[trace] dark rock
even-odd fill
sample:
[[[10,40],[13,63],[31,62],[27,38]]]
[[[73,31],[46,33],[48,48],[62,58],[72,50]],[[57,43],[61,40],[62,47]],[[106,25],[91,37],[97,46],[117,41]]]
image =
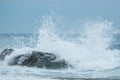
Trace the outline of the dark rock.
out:
[[[47,62],[44,66],[46,67],[44,68],[51,69],[59,69],[68,68],[69,67],[67,62],[64,60],[57,60],[59,61],[55,61],[48,63]]]
[[[42,68],[53,69],[58,69],[67,68],[68,66],[67,62],[64,60],[57,60],[57,56],[55,54],[51,53],[46,53],[37,51],[33,51],[31,54],[27,54],[19,55],[13,58],[9,64],[12,65],[19,65],[23,66],[36,67]]]
[[[19,55],[15,57],[12,59],[11,60],[8,64],[11,65],[23,65],[21,66],[25,65],[28,66],[26,65],[30,62],[28,61],[31,55],[32,54],[21,54],[23,55]]]
[[[3,50],[0,55],[0,60],[4,60],[6,56],[11,54],[14,50],[15,49],[10,49],[6,48],[8,49]]]

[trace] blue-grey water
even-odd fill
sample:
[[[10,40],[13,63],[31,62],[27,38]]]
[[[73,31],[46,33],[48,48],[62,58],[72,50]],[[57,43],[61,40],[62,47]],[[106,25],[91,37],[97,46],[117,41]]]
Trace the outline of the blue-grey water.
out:
[[[108,22],[88,23],[83,27],[85,28],[75,31],[63,31],[59,32],[55,29],[56,27],[52,21],[48,19],[46,20],[47,19],[43,20],[43,23],[36,33],[1,33],[0,36],[0,52],[6,48],[14,48],[15,52],[11,55],[6,57],[4,62],[0,62],[0,80],[54,80],[52,79],[59,80],[107,80],[111,80],[115,79],[119,80],[120,78],[120,36],[119,31],[116,33],[114,33],[112,27],[114,26]],[[71,68],[60,70],[56,70],[42,69],[34,67],[16,66],[10,66],[7,64],[10,59],[15,55],[24,54],[32,50],[36,50],[54,53],[58,55],[69,62],[75,68]]]

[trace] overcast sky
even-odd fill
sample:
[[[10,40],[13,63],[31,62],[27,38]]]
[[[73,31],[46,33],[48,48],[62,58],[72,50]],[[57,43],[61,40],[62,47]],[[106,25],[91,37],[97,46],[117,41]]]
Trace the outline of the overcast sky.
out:
[[[73,16],[77,18],[76,16],[85,17],[92,17],[96,16],[101,17],[105,19],[110,20],[118,24],[120,23],[120,0],[0,0],[0,33],[12,33],[16,32],[21,33],[33,33],[35,29],[36,25],[36,21],[40,19],[41,16],[47,14],[49,15],[50,12],[53,11],[57,14],[62,16],[67,19],[67,18],[72,19],[71,16]]]

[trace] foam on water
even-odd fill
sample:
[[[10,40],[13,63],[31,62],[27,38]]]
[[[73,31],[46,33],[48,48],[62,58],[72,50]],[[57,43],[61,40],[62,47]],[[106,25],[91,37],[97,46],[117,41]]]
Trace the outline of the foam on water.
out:
[[[72,34],[64,34],[67,32],[60,31],[62,32],[60,33],[65,35],[59,35],[56,30],[57,26],[55,25],[57,24],[52,21],[52,17],[51,16],[47,16],[46,18],[45,16],[40,26],[38,39],[37,48],[38,49],[42,51],[52,52],[59,55],[60,56],[65,59],[71,64],[72,64],[75,69],[84,70],[100,70],[109,69],[117,67],[119,67],[120,64],[119,51],[115,50],[111,50],[107,48],[110,46],[112,38],[112,23],[110,22],[105,21],[101,22],[86,22],[83,29],[81,30],[78,31],[80,32],[73,31]],[[77,34],[80,33],[77,37],[65,37],[68,35],[73,36],[77,33]]]
[[[105,21],[99,21],[97,22],[89,21],[84,24],[84,26],[80,26],[83,28],[78,28],[77,26],[77,30],[69,31],[69,29],[64,31],[58,28],[58,26],[52,16],[46,16],[41,20],[40,25],[38,31],[33,35],[35,36],[26,38],[26,36],[15,36],[12,38],[14,46],[12,46],[15,50],[15,52],[9,56],[6,57],[5,62],[1,63],[0,61],[0,70],[0,77],[2,77],[6,79],[6,80],[8,79],[4,77],[4,71],[10,79],[11,76],[11,79],[16,79],[25,80],[25,76],[27,78],[38,80],[40,76],[42,78],[40,79],[47,77],[45,76],[54,77],[68,77],[73,78],[80,77],[98,77],[115,76],[119,76],[119,68],[117,73],[117,71],[110,72],[109,70],[111,70],[116,69],[120,67],[120,51],[118,50],[113,50],[109,49],[110,44],[111,46],[112,37],[113,39],[113,34],[112,29],[113,31],[113,26],[111,22]],[[17,55],[28,53],[34,50],[37,50],[45,52],[55,53],[57,55],[61,58],[62,58],[69,62],[68,63],[72,65],[72,69],[60,70],[49,70],[34,68],[19,67],[17,66],[13,67],[7,66],[6,65],[10,60],[12,58]],[[15,75],[18,77],[17,79],[15,76]],[[1,48],[0,51],[2,51]],[[33,77],[28,77],[31,76]]]

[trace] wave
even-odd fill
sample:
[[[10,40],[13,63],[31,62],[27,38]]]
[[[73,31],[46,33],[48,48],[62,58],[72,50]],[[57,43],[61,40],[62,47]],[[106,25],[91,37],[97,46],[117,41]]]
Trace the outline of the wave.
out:
[[[14,46],[11,47],[13,47],[16,49],[15,53],[9,57],[6,58],[6,61],[9,61],[10,58],[16,55],[25,53],[29,51],[36,50],[53,53],[58,55],[62,58],[66,60],[71,64],[72,64],[74,69],[81,70],[101,70],[112,69],[120,66],[120,51],[115,49],[115,50],[110,49],[109,46],[111,45],[114,33],[112,33],[112,30],[114,30],[111,22],[105,21],[94,21],[96,22],[90,21],[87,22],[80,28],[77,27],[77,30],[62,30],[58,28],[57,23],[53,18],[52,16],[44,16],[41,21],[40,24],[39,28],[36,32],[36,33],[31,36],[27,37],[25,35],[21,37],[22,36],[16,36],[16,35],[12,37],[13,43],[14,41]],[[74,26],[73,27],[74,29]]]

